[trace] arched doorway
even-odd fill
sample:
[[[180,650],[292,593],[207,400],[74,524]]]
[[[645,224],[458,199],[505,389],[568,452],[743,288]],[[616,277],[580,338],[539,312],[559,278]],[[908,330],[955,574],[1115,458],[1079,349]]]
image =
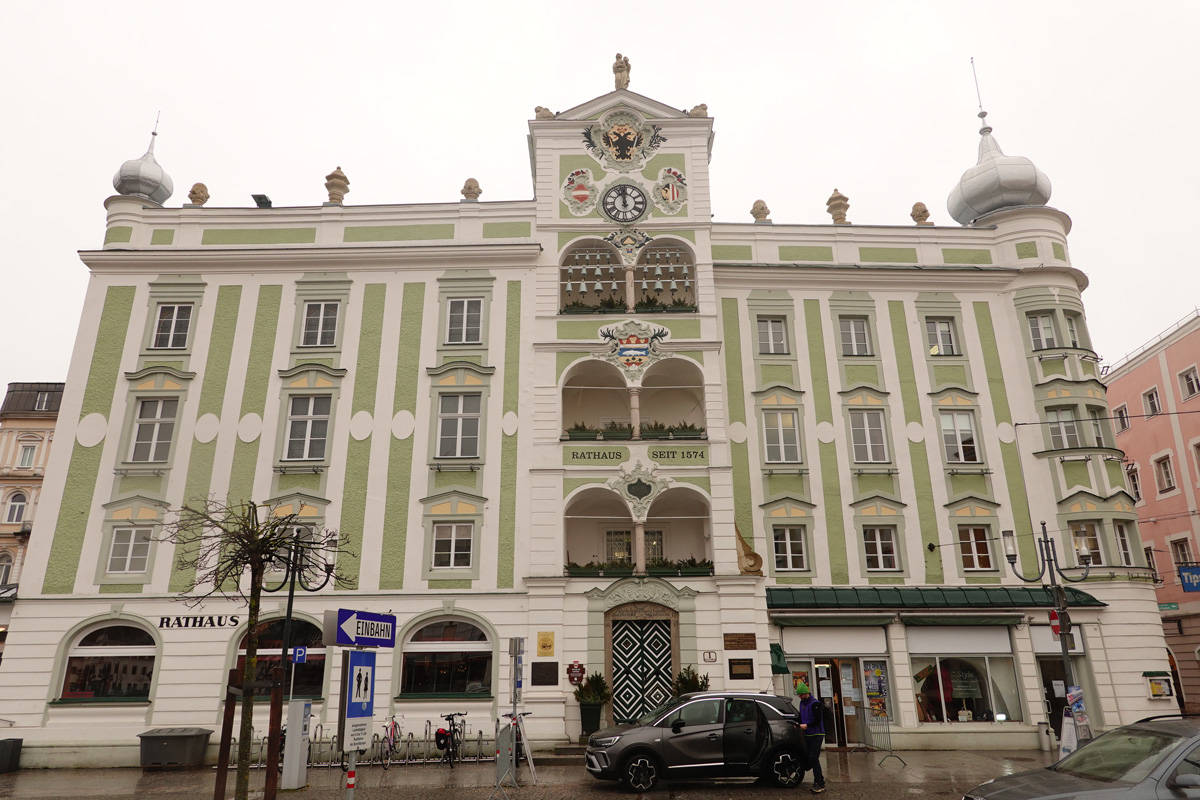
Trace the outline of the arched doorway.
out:
[[[605,632],[609,662],[607,673],[612,676],[612,703],[614,724],[629,723],[671,700],[674,675],[679,654],[679,615],[675,610],[650,602],[631,602],[613,608],[605,614]]]

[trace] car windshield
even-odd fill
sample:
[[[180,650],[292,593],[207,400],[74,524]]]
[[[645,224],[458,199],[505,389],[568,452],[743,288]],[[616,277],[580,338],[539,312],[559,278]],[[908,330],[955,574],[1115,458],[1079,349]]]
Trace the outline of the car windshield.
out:
[[[682,704],[683,700],[678,697],[661,706],[636,720],[636,724],[644,726],[652,724],[663,715]]]
[[[1162,732],[1132,728],[1121,728],[1098,737],[1049,768],[1054,771],[1104,782],[1137,783],[1143,780],[1166,758],[1187,740],[1182,737]]]

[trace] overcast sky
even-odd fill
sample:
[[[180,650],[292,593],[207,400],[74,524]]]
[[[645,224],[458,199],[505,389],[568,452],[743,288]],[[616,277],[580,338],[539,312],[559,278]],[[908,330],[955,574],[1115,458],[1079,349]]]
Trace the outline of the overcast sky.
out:
[[[835,186],[849,197],[854,224],[908,224],[912,202],[924,201],[938,224],[951,223],[944,201],[962,173],[977,160],[978,110],[969,59],[974,56],[993,134],[1007,154],[1027,156],[1052,179],[1051,205],[1072,216],[1071,260],[1091,278],[1084,299],[1095,347],[1109,364],[1145,343],[1200,304],[1199,262],[1192,244],[1200,214],[1196,152],[1199,2],[938,2],[544,3],[286,2],[67,2],[0,2],[1,154],[8,188],[0,201],[6,241],[0,266],[0,382],[65,380],[88,276],[75,251],[101,248],[113,174],[123,161],[141,156],[160,110],[157,157],[176,185],[167,207],[179,207],[194,181],[207,183],[214,206],[252,206],[251,193],[266,193],[277,206],[317,205],[324,200],[324,175],[340,164],[352,183],[346,205],[457,201],[465,177],[478,178],[486,201],[532,197],[526,134],[535,104],[560,111],[612,90],[612,55],[619,50],[632,60],[630,89],[681,109],[705,102],[716,122],[711,185],[716,221],[749,222],[752,201],[765,198],[776,223],[829,223],[824,202]]]

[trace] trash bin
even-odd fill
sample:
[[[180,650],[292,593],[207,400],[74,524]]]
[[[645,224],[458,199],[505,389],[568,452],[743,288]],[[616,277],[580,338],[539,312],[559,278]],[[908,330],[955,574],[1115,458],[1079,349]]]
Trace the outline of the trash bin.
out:
[[[9,739],[0,739],[0,773],[15,772],[19,767],[19,762],[21,749],[23,740],[19,738],[11,738]]]
[[[1037,726],[1039,745],[1040,749],[1045,752],[1052,752],[1051,732],[1049,723],[1045,722],[1038,722]]]
[[[142,769],[149,771],[179,769],[203,766],[209,738],[214,731],[201,728],[158,728],[139,734]]]

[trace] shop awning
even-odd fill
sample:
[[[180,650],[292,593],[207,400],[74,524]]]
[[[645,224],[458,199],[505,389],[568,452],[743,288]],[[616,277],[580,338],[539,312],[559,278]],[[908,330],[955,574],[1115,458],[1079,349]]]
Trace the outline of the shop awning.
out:
[[[904,624],[910,626],[1009,626],[1024,623],[1026,617],[1022,614],[992,614],[988,615],[968,614],[924,615],[906,615],[900,615],[900,621]]]
[[[781,645],[772,643],[770,647],[771,668],[772,674],[791,674],[786,662],[786,658]]]
[[[892,614],[854,615],[820,615],[810,614],[803,615],[775,616],[772,621],[782,627],[871,627],[884,626],[890,624],[894,618]]]
[[[904,587],[881,586],[877,587],[772,587],[767,589],[768,610],[811,609],[838,610],[875,609],[907,610],[1053,608],[1053,597],[1041,587],[968,586],[960,587]],[[1067,586],[1068,604],[1073,607],[1104,607],[1108,605],[1087,593]]]

